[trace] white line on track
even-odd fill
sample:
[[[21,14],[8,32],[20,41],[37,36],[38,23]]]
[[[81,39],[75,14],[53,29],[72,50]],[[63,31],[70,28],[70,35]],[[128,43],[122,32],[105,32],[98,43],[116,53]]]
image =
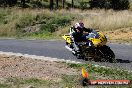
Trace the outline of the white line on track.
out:
[[[19,53],[7,52],[0,51],[0,54],[3,54],[9,56],[16,56],[20,57],[21,56],[26,58],[37,59],[45,60],[50,61],[59,61],[69,63],[75,63],[76,64],[81,63],[83,62],[69,60],[61,59],[49,57],[42,56],[32,55]],[[108,68],[110,67],[103,66],[92,64],[93,65],[96,67],[99,67]]]
[[[10,56],[19,56],[17,57],[21,56],[26,58],[37,59],[45,60],[52,61],[58,61],[70,63],[82,63],[80,62],[74,61],[62,59],[55,58],[42,56],[32,55],[19,53],[7,52],[0,51],[0,54],[2,54]]]

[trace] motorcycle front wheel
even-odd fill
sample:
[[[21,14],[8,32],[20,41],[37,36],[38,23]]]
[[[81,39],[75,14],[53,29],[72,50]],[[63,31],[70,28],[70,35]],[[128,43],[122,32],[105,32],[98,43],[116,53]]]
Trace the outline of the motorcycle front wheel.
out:
[[[100,49],[100,51],[102,58],[102,60],[105,61],[112,63],[115,63],[116,61],[114,52],[109,48],[111,47],[104,45],[106,46],[102,46]]]

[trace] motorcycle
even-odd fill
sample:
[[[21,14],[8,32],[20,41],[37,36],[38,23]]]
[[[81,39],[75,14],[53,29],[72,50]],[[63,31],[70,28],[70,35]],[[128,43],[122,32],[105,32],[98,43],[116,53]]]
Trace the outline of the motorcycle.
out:
[[[65,47],[75,55],[78,59],[81,58],[85,60],[89,60],[100,61],[115,62],[115,56],[114,52],[110,49],[110,47],[106,45],[107,41],[107,37],[103,34],[100,32],[98,32],[94,30],[92,32],[85,34],[85,36],[87,40],[87,41],[78,42],[76,43],[79,47],[80,53],[78,54],[74,53],[76,52],[73,46],[72,36],[70,34],[66,34],[61,37],[66,41],[66,45]]]

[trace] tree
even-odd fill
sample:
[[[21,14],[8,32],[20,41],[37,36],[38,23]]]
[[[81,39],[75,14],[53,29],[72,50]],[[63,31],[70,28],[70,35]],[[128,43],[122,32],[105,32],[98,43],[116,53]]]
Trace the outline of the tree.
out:
[[[64,9],[65,5],[65,0],[62,0],[62,6]]]
[[[128,9],[129,8],[129,4],[130,4],[129,0],[112,0],[111,5],[112,3],[112,8],[115,10],[121,10]]]
[[[52,11],[54,3],[53,0],[50,0],[50,8]]]
[[[58,8],[58,0],[56,0],[56,8]]]
[[[72,9],[74,6],[74,0],[72,0]]]
[[[6,0],[0,0],[0,6],[2,6],[5,5],[3,6],[7,5]]]
[[[0,6],[10,6],[10,7],[16,4],[17,4],[17,0],[0,0]]]
[[[90,3],[90,8],[104,8],[105,0],[92,0],[88,3]]]
[[[111,8],[115,10],[122,10],[130,8],[129,7],[129,2],[130,4],[129,0],[91,0],[90,3],[90,7],[93,8],[101,8],[110,9]]]
[[[21,0],[22,6],[23,7],[25,7],[25,2],[26,4],[25,0]]]

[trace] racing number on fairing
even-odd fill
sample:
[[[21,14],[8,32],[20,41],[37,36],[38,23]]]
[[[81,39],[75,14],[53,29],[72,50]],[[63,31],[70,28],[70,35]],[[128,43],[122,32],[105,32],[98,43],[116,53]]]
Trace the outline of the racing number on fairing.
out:
[[[102,44],[103,41],[102,38],[101,40],[100,38]]]
[[[66,41],[70,41],[71,40],[69,36],[68,38],[67,36]]]
[[[106,38],[102,37],[103,39],[104,40],[100,39],[102,44],[103,41],[106,41]]]

